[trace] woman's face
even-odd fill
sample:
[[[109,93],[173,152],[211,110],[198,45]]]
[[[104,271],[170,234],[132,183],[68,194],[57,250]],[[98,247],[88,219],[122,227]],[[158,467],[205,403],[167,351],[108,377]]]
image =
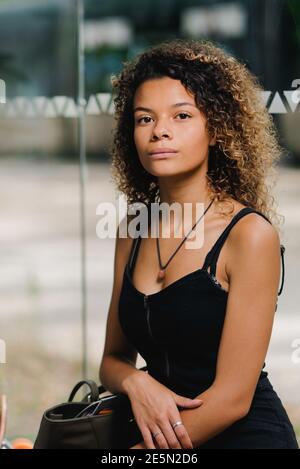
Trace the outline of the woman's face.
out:
[[[138,155],[142,165],[151,174],[158,177],[179,175],[194,170],[207,163],[210,139],[206,129],[206,119],[204,115],[197,107],[193,95],[187,92],[181,81],[166,77],[144,81],[137,89],[133,100],[134,122],[134,139]],[[150,152],[166,147],[177,151],[174,153],[169,153],[153,156]]]

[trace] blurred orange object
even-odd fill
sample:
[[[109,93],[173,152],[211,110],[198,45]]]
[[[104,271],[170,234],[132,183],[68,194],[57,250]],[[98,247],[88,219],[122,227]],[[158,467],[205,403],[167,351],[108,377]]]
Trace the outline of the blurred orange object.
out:
[[[33,449],[33,442],[30,440],[26,438],[17,438],[11,442],[12,446],[12,449]]]
[[[103,409],[99,411],[98,415],[108,415],[112,413],[113,413],[113,409]]]

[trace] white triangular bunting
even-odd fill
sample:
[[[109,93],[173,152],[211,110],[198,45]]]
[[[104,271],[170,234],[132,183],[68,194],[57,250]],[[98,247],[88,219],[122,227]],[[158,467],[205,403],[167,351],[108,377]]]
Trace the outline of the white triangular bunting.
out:
[[[98,101],[97,100],[95,95],[91,95],[89,99],[88,103],[85,110],[85,113],[91,115],[98,115],[101,113]]]
[[[45,114],[45,110],[47,105],[48,100],[46,97],[42,96],[36,96],[38,97],[34,97],[32,101],[33,101],[33,105],[36,111],[36,113],[38,116],[42,116]]]
[[[57,116],[57,114],[56,110],[55,110],[51,99],[47,99],[46,106],[45,104],[44,111],[44,117],[48,118],[52,118]]]
[[[112,98],[111,95],[111,93],[97,93],[96,96],[99,103],[101,115],[103,113],[107,113],[109,108],[110,103]]]
[[[25,111],[25,113],[23,115],[28,118],[35,118],[36,116],[36,111],[34,107],[33,101],[32,100],[28,100],[27,105]]]
[[[67,98],[66,107],[65,105],[64,113],[64,117],[71,118],[76,117],[78,116],[78,112],[77,107],[73,98]]]
[[[28,105],[28,98],[23,96],[18,96],[11,101],[13,106],[14,106],[15,111],[20,115],[25,115]]]
[[[5,107],[5,116],[9,118],[13,118],[17,117],[18,113],[12,101],[8,99],[6,104]]]
[[[276,92],[274,97],[270,105],[268,110],[270,114],[280,114],[287,113],[287,111],[280,96],[278,92]]]
[[[264,105],[267,106],[268,101],[271,94],[271,92],[269,91],[261,91],[261,98]]]
[[[67,97],[65,96],[55,96],[52,98],[53,106],[57,113],[57,115],[62,115],[64,114],[64,110],[66,106],[67,102]]]

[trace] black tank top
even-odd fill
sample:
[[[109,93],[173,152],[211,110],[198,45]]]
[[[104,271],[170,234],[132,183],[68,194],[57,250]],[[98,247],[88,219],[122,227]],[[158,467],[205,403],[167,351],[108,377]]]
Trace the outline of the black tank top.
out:
[[[216,372],[217,357],[225,316],[228,293],[215,278],[217,260],[221,249],[230,231],[240,218],[250,213],[258,213],[271,223],[265,215],[249,207],[245,207],[238,212],[224,230],[208,253],[202,267],[185,275],[158,292],[146,295],[136,289],[131,280],[141,240],[141,236],[134,239],[129,259],[124,270],[123,281],[119,301],[119,319],[123,332],[146,362],[149,374],[173,391],[186,397],[193,398],[211,386],[214,380]],[[284,281],[284,246],[281,245],[282,273],[282,280],[279,295],[281,294]],[[267,371],[261,371],[260,378],[267,376]]]

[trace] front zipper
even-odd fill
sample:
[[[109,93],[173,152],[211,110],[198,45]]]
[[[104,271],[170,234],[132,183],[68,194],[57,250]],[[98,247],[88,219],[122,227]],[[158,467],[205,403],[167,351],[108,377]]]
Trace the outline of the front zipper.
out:
[[[144,306],[146,310],[147,315],[146,315],[148,330],[150,336],[155,343],[155,340],[151,329],[150,322],[150,312],[149,299],[147,295],[144,295]],[[170,376],[170,367],[168,353],[166,350],[164,353],[165,354],[166,368],[166,375],[168,379]]]
[[[149,335],[150,335],[153,341],[154,341],[154,339],[151,328],[150,323],[150,310],[148,296],[146,295],[144,295],[144,307],[146,308],[147,318],[147,322]]]

